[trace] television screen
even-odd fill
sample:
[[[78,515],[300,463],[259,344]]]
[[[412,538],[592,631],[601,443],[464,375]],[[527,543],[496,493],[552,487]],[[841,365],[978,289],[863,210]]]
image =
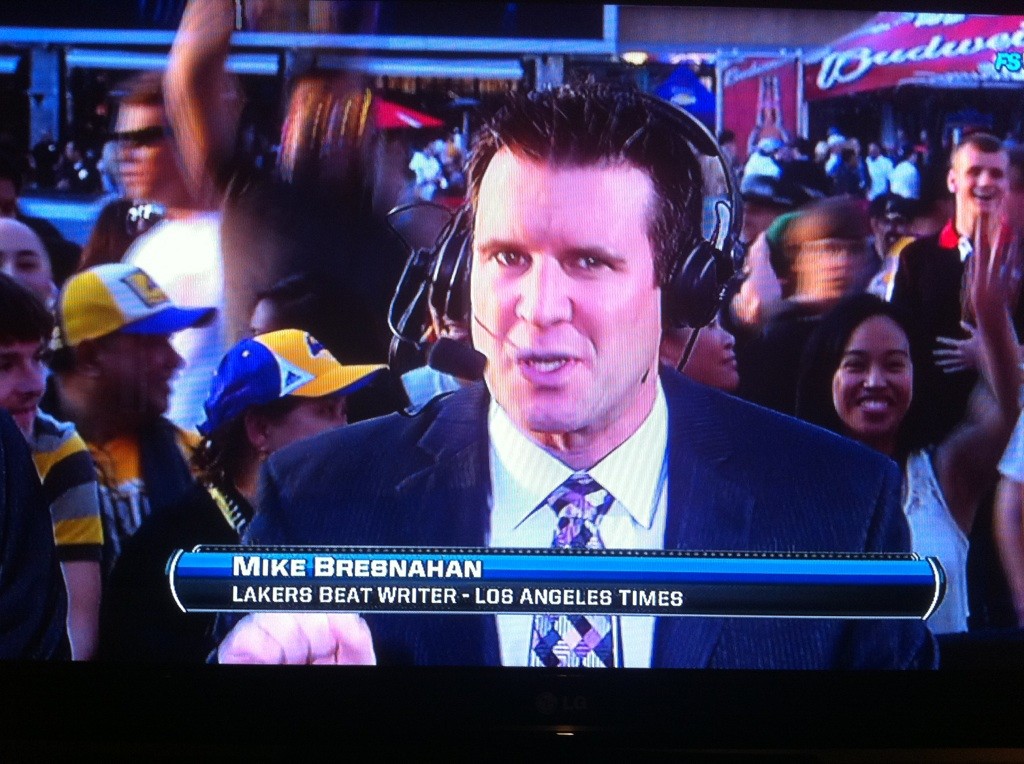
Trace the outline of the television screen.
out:
[[[1021,744],[1008,699],[1024,665],[1024,449],[1019,403],[1024,19],[1005,8],[752,8],[745,6],[195,1],[112,5],[94,17],[69,7],[0,10],[0,290],[0,414],[5,471],[0,672],[20,700],[11,750],[27,753],[72,745],[150,750],[150,727],[177,752],[302,752],[350,738],[392,753],[420,753],[428,743],[579,755],[615,750],[997,747]]]

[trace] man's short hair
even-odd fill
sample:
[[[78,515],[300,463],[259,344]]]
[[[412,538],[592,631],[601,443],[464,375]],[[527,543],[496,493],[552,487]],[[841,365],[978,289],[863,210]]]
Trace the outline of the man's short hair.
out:
[[[994,135],[984,132],[974,132],[966,135],[962,139],[951,152],[950,161],[951,168],[956,157],[964,147],[970,146],[982,153],[995,153],[1005,151],[1002,141]]]
[[[53,327],[53,317],[36,295],[13,279],[5,274],[0,273],[0,345],[8,345],[16,343],[40,342],[50,339]]]
[[[147,106],[155,106],[164,107],[163,77],[161,72],[155,71],[149,71],[138,74],[125,82],[122,88],[123,94],[120,101],[120,105]]]
[[[824,199],[801,209],[786,225],[782,235],[783,245],[783,259],[777,272],[781,278],[790,275],[804,244],[827,239],[835,239],[851,241],[866,240],[871,234],[869,219],[863,205],[853,198],[843,196]]]
[[[494,155],[503,148],[518,156],[563,167],[612,166],[623,164],[642,170],[651,178],[655,199],[647,230],[654,254],[654,268],[658,285],[665,285],[674,262],[689,252],[701,236],[703,180],[696,153],[675,123],[647,96],[634,88],[589,82],[552,89],[513,92],[477,133],[474,140],[468,174],[469,195],[475,208],[478,203],[481,181]]]
[[[873,219],[881,219],[895,214],[911,220],[920,215],[917,201],[891,192],[886,192],[875,197],[868,206],[869,217]]]

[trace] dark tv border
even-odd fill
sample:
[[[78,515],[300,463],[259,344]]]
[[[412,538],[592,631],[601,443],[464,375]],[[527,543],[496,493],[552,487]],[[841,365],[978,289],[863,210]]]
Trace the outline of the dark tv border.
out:
[[[509,668],[309,668],[96,664],[0,663],[0,752],[33,759],[58,754],[141,755],[164,759],[190,755],[240,757],[310,756],[391,755],[503,760],[534,751],[552,756],[608,758],[622,752],[669,757],[687,751],[700,760],[832,760],[829,752],[844,751],[844,760],[887,760],[884,751],[917,751],[903,760],[934,761],[938,749],[958,749],[957,760],[977,760],[992,749],[1024,748],[1024,723],[1020,701],[1024,684],[1024,644],[1019,632],[943,641],[944,668],[936,672],[900,673],[681,671],[552,672]],[[1024,13],[1024,6],[1002,3],[824,1],[805,5],[830,9]],[[1024,756],[1009,750],[994,760],[1016,760]]]
[[[5,664],[0,669],[5,705],[1,750],[35,755],[62,752],[255,755],[314,755],[322,747],[342,757],[350,746],[368,747],[380,754],[445,752],[496,758],[548,748],[574,753],[790,750],[799,751],[1024,747],[1024,726],[1020,719],[1021,668],[963,672],[897,673],[649,671],[551,672],[525,669],[309,667],[167,666]]]

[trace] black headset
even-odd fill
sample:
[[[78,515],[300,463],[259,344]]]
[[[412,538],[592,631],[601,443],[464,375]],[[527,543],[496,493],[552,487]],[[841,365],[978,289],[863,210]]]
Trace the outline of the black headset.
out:
[[[431,202],[416,202],[397,206],[387,213],[389,223],[397,215],[413,209],[429,207],[447,212],[450,217],[439,233],[433,246],[428,248],[412,248],[402,239],[411,252],[395,289],[388,313],[388,326],[393,335],[389,356],[392,369],[412,368],[418,362],[410,357],[423,350],[428,306],[434,314],[454,322],[469,322],[469,271],[472,255],[471,238],[473,222],[472,210],[467,203],[454,211]],[[392,230],[401,238],[401,234],[392,226]]]
[[[720,166],[726,187],[727,200],[715,201],[715,223],[710,237],[705,239],[699,222],[692,237],[672,263],[662,291],[662,314],[665,328],[702,328],[715,319],[728,283],[742,267],[743,249],[739,244],[742,221],[743,202],[729,162],[723,154],[715,138],[705,125],[682,108],[660,98],[643,94],[644,99],[654,112],[660,113],[665,120],[675,125],[690,145],[703,155],[715,159]]]
[[[710,238],[704,238],[700,224],[680,255],[674,258],[662,292],[664,325],[668,328],[700,328],[710,323],[717,313],[727,285],[742,264],[743,251],[738,241],[742,225],[742,200],[729,163],[711,132],[698,120],[683,109],[659,98],[641,93],[651,111],[673,124],[696,151],[718,161],[725,181],[728,201],[718,200],[715,204],[715,225]],[[458,323],[469,324],[469,279],[472,256],[473,212],[468,204],[458,208],[443,228],[432,248],[412,250],[400,279],[389,312],[389,326],[395,338],[392,344],[392,361],[396,358],[401,343],[411,343],[422,350],[423,323],[428,304],[437,315]],[[388,218],[417,205],[402,205],[388,213]]]

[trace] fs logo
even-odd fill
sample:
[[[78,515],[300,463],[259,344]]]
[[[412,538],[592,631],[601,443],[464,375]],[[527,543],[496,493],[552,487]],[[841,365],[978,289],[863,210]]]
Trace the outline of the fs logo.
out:
[[[1002,72],[1007,71],[1012,73],[1016,73],[1022,71],[1022,52],[1010,51],[1008,52],[998,52],[995,57],[994,64],[994,68],[996,72]]]

